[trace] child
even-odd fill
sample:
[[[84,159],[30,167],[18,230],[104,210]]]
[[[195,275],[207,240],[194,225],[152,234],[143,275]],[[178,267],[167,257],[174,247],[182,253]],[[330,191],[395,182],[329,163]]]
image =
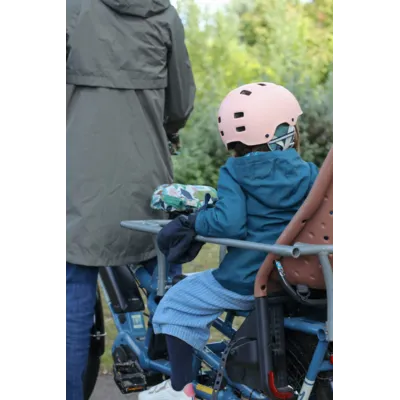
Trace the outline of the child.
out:
[[[220,106],[218,117],[218,126],[222,141],[234,154],[221,169],[218,184],[218,200],[214,208],[204,209],[187,221],[200,236],[238,239],[255,242],[273,244],[278,238],[306,198],[319,172],[314,164],[303,161],[298,153],[299,139],[296,123],[302,111],[295,97],[284,87],[270,83],[253,83],[238,88],[229,93]],[[254,307],[253,291],[256,274],[266,256],[263,252],[229,248],[227,254],[218,269],[205,271],[186,278],[170,289],[160,303],[153,319],[154,333],[166,335],[172,374],[171,379],[139,395],[139,400],[176,400],[194,399],[192,362],[193,348],[202,349],[208,342],[210,325],[225,309],[250,310]]]

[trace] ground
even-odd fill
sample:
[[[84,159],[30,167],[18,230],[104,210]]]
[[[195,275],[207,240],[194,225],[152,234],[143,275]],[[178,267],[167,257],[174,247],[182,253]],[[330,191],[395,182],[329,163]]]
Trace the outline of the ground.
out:
[[[132,395],[123,395],[119,390],[115,384],[112,375],[101,375],[98,379],[94,392],[89,400],[137,400],[138,396],[134,394]]]

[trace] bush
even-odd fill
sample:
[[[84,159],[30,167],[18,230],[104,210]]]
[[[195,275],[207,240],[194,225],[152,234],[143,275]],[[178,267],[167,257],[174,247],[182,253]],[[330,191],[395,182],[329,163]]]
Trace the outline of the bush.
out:
[[[332,75],[330,75],[327,81],[323,84],[315,88],[310,87],[298,93],[295,87],[294,88],[288,87],[298,98],[303,110],[303,114],[299,121],[299,127],[301,138],[301,155],[307,161],[312,161],[320,167],[332,145],[333,139],[333,121],[332,92],[333,88],[332,81]]]

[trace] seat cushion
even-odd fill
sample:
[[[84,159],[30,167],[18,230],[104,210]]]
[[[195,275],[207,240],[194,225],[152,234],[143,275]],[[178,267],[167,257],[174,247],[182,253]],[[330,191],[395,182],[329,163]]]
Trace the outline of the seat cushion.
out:
[[[174,184],[166,184],[158,187],[153,194],[151,202],[151,208],[168,212],[189,212],[196,211],[204,205],[204,199],[208,193],[211,197],[211,202],[214,203],[217,199],[217,193],[215,189],[209,186]]]

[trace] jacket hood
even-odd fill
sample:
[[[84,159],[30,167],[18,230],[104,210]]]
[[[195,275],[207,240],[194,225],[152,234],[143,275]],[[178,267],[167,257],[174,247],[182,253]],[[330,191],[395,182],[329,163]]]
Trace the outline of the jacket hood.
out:
[[[170,0],[100,0],[105,4],[117,12],[117,13],[130,15],[145,18],[158,14],[162,12],[170,6]]]
[[[286,209],[297,206],[304,200],[311,188],[318,173],[318,169],[314,164],[303,161],[294,148],[289,150],[260,153],[249,157],[231,158],[228,161],[227,166],[235,180],[236,180],[245,192],[250,193],[253,198],[265,207],[276,209]]]

